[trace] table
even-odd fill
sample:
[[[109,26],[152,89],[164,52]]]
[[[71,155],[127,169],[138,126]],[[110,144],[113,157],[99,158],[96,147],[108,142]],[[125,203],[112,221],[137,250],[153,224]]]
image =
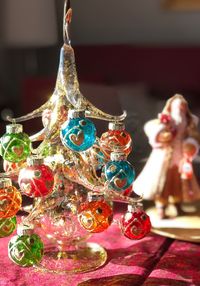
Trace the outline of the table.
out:
[[[89,240],[99,243],[107,249],[108,255],[108,259],[106,264],[98,270],[88,273],[72,275],[58,275],[47,273],[42,273],[37,271],[32,268],[21,268],[11,262],[7,255],[7,244],[10,238],[4,238],[0,240],[1,253],[0,262],[0,286],[78,286],[112,286],[158,286],[166,285],[181,286],[196,286],[200,285],[200,244],[196,244],[188,242],[178,241],[160,236],[155,234],[150,234],[142,240],[132,241],[122,236],[119,229],[116,225],[112,225],[109,229],[102,233],[93,235]]]

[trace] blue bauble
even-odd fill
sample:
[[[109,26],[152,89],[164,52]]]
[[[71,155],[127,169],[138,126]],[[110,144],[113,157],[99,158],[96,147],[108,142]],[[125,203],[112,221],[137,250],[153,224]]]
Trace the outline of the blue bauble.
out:
[[[79,117],[77,118],[73,118],[67,121],[62,125],[61,132],[61,138],[63,145],[74,151],[79,152],[85,151],[86,150],[90,148],[94,143],[96,139],[96,129],[93,123],[93,122],[86,118]]]
[[[135,177],[135,172],[131,164],[127,161],[121,160],[123,161],[111,161],[107,163],[104,170],[106,179],[108,181],[109,185],[110,188],[118,192],[123,191],[130,187],[131,183],[132,184]]]

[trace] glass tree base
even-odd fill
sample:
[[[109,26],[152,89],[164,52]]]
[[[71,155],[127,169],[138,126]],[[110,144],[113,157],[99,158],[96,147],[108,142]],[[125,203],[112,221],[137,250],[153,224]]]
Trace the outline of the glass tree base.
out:
[[[72,273],[79,273],[88,272],[96,269],[102,266],[106,262],[107,258],[107,253],[105,249],[101,246],[95,243],[82,243],[75,247],[64,249],[61,251],[54,247],[50,247],[45,249],[44,257],[39,265],[35,266],[38,269],[42,271],[55,273],[59,274]]]

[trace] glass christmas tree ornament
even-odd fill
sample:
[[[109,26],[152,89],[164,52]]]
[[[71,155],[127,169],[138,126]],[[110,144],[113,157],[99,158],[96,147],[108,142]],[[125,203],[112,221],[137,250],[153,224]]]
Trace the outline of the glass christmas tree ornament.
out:
[[[13,233],[13,232],[16,228],[17,222],[15,215],[14,217],[5,219],[0,219],[0,238],[6,237]]]
[[[17,235],[11,238],[8,245],[8,255],[11,260],[11,261],[20,266],[25,267],[29,267],[38,264],[41,260],[43,256],[44,248],[43,242],[42,242],[40,237],[36,234],[34,234],[32,229],[21,229],[17,231]]]
[[[134,240],[140,239],[147,235],[150,232],[151,228],[151,224],[149,216],[143,211],[142,206],[142,205],[137,204],[135,205],[128,205],[128,210],[122,217],[120,222],[121,230],[125,237]]]
[[[9,218],[15,216],[16,213],[20,210],[22,201],[22,197],[20,192],[13,186],[11,180],[7,178],[3,178],[1,179],[0,180],[0,219]]]
[[[17,163],[21,161],[24,161],[30,155],[31,151],[31,142],[28,136],[28,135],[23,132],[23,128],[21,124],[11,124],[6,126],[6,134],[3,135],[1,139],[1,154],[4,160]]]
[[[100,139],[100,145],[101,149],[108,158],[110,158],[111,151],[112,152],[123,152],[127,157],[130,153],[132,149],[132,140],[130,134],[125,130],[125,126],[123,122],[110,122],[108,127],[108,131],[104,133],[103,133]]]
[[[92,233],[95,233],[102,232],[110,226],[112,222],[113,218],[113,212],[111,206],[105,201],[104,196],[103,194],[88,193],[88,201],[87,201],[81,205],[78,211],[78,219],[82,227],[88,231]]]
[[[63,145],[73,151],[80,152],[84,151],[90,148],[94,143],[96,139],[96,129],[92,121],[86,118],[85,117],[85,112],[83,111],[74,110],[70,110],[68,115],[68,119],[62,126],[60,134]]]
[[[41,157],[39,157],[35,156],[37,157],[32,157],[28,158],[27,163],[27,167],[24,168],[20,170],[18,181],[21,191],[26,195],[30,197],[41,197],[49,195],[52,192],[54,184],[54,175],[52,171],[48,166],[44,164],[44,159]]]
[[[26,267],[33,266],[39,270],[62,274],[81,273],[91,271],[99,268],[107,261],[106,249],[95,243],[85,241],[94,233],[100,233],[106,230],[111,224],[113,217],[112,202],[117,201],[124,203],[139,201],[141,199],[124,197],[124,193],[129,193],[128,187],[130,187],[133,175],[130,171],[129,164],[126,160],[131,148],[130,136],[126,132],[122,122],[126,117],[126,112],[120,115],[111,115],[93,105],[80,91],[75,61],[74,51],[71,45],[70,30],[72,11],[70,0],[64,0],[63,29],[63,45],[60,52],[60,60],[57,79],[53,93],[43,105],[25,115],[15,118],[8,117],[9,121],[13,123],[25,122],[42,116],[43,127],[30,137],[36,148],[30,150],[38,156],[33,158],[26,157],[27,161],[24,166],[20,166],[18,182],[22,191],[27,195],[34,198],[34,204],[26,209],[29,215],[22,218],[23,229],[18,228],[18,233],[10,240],[8,249],[10,259],[18,265]],[[109,124],[109,130],[108,141],[102,139],[102,148],[96,135],[96,130],[91,118],[115,122]],[[43,244],[38,236],[33,233],[33,229],[24,229],[25,224],[34,224],[46,243],[45,252],[43,256]],[[111,164],[117,164],[110,170],[104,170],[111,158]],[[13,151],[20,156],[23,150],[14,146]],[[7,202],[0,199],[0,209],[7,207]],[[113,181],[119,193],[112,191],[110,185]],[[5,153],[5,143],[2,139],[3,146],[0,152]],[[4,158],[10,162],[17,163],[25,161],[23,160],[18,162]],[[116,158],[111,155],[113,151],[117,152]],[[12,133],[19,134],[12,128]],[[12,176],[8,173],[1,176]],[[44,161],[40,156],[45,157]],[[9,144],[6,150],[10,148]]]
[[[135,172],[131,164],[127,161],[126,160],[126,155],[123,153],[116,152],[112,152],[111,155],[111,161],[110,161],[105,165],[104,172],[109,188],[116,191],[121,192],[122,192],[129,188],[133,182],[135,177]]]

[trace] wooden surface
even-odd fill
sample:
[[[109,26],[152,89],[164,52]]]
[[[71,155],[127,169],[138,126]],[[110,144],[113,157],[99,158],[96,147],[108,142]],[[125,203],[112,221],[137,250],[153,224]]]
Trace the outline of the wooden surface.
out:
[[[184,208],[188,211],[186,213],[180,216],[176,216],[175,210],[171,207],[168,208],[168,212],[167,213],[169,217],[168,219],[164,219],[160,220],[157,215],[156,208],[154,207],[148,208],[147,211],[148,215],[150,216],[153,228],[152,227],[152,232],[163,236],[171,238],[180,240],[193,242],[198,243],[200,243],[200,210],[199,206],[198,208],[194,206],[189,206]]]

